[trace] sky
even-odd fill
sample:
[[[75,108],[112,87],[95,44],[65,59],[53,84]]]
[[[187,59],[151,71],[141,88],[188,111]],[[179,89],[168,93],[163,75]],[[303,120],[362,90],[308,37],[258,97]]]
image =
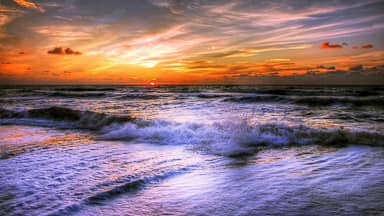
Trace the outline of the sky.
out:
[[[265,0],[0,0],[0,84],[146,84],[152,80],[160,84],[272,84],[276,85],[297,84],[341,85],[362,84],[384,85],[384,0],[324,0],[320,1],[298,0],[283,1]]]

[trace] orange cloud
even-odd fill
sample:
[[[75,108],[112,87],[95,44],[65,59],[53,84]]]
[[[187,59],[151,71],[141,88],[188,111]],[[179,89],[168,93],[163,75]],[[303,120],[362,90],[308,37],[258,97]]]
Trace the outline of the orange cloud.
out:
[[[343,46],[339,44],[330,44],[330,42],[325,42],[321,44],[320,48],[323,49],[336,49],[343,48]]]
[[[57,47],[53,48],[54,49],[48,51],[47,53],[49,54],[62,55],[81,55],[82,53],[78,51],[75,51],[70,48],[67,48],[65,49],[61,47]]]
[[[45,12],[45,8],[44,10],[43,8],[39,6],[35,3],[25,0],[13,0],[15,3],[23,7],[24,7],[36,10],[42,13]]]
[[[364,45],[360,48],[369,49],[373,48],[373,45],[371,44],[366,44]]]

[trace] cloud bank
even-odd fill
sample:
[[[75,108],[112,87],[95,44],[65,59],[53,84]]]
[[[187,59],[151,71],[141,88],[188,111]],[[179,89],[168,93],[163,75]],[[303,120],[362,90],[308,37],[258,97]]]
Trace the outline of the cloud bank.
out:
[[[81,55],[82,53],[78,51],[75,51],[70,48],[69,48],[56,47],[51,50],[47,51],[48,54],[61,55]]]

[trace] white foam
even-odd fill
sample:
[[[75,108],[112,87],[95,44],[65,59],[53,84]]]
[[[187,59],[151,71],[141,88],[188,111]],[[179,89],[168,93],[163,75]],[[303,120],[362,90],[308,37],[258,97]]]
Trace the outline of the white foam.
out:
[[[210,124],[196,123],[183,123],[160,120],[146,121],[140,120],[135,122],[131,122],[121,125],[116,125],[105,127],[102,131],[100,138],[104,139],[133,140],[141,142],[145,142],[170,145],[193,145],[197,148],[206,148],[220,154],[232,154],[238,152],[242,152],[251,150],[260,146],[275,146],[294,145],[317,144],[326,144],[330,145],[351,144],[384,145],[383,135],[361,131],[347,131],[339,129],[317,129],[300,126],[289,126],[282,124],[249,124],[246,120],[228,121]]]

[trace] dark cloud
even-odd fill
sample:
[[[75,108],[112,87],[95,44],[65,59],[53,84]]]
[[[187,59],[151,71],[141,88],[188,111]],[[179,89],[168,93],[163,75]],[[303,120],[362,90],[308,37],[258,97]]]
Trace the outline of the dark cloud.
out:
[[[75,51],[70,48],[65,48],[65,49],[61,47],[57,47],[53,48],[54,49],[48,51],[47,53],[49,54],[62,55],[81,55],[82,53],[78,51]]]
[[[361,48],[368,49],[373,48],[373,45],[371,44],[366,44],[362,46],[361,47]]]
[[[330,44],[330,42],[325,42],[321,44],[320,48],[323,49],[338,49],[343,48],[343,46],[339,44]]]
[[[365,68],[362,67],[364,66],[360,64],[358,65],[356,65],[349,68],[350,71],[361,71]]]
[[[316,68],[321,69],[334,70],[337,68],[334,66],[327,66],[329,67],[321,65]]]
[[[225,78],[225,81],[229,83],[244,84],[280,84],[295,85],[305,83],[311,85],[377,85],[381,85],[384,81],[384,66],[380,66],[368,68],[364,68],[363,65],[357,65],[347,70],[333,70],[325,72],[321,72],[316,70],[310,70],[303,74],[300,74],[288,76],[271,75],[267,74],[260,75],[234,75],[230,77]]]

